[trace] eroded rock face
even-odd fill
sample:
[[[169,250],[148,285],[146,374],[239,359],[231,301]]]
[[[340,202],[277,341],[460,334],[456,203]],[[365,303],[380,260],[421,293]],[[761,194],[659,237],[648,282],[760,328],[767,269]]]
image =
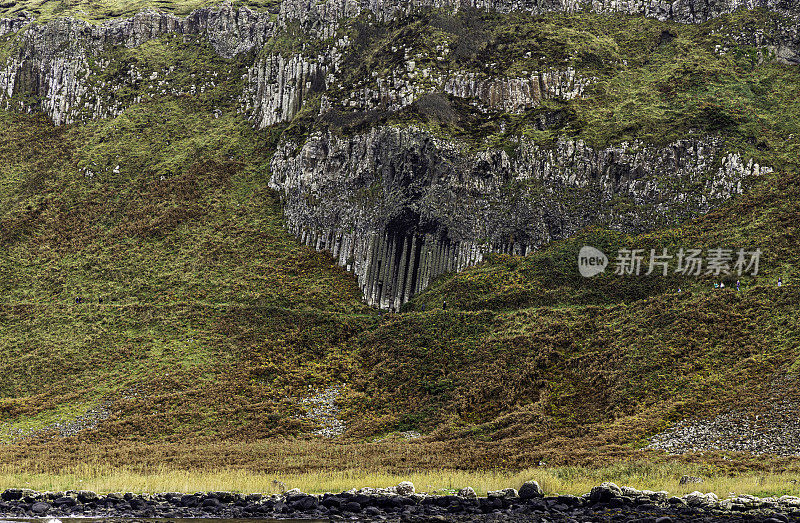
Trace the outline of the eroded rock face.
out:
[[[488,108],[515,113],[523,112],[527,109],[538,106],[544,99],[556,99],[569,100],[582,97],[585,89],[592,80],[580,78],[571,68],[563,71],[548,71],[515,78],[499,78],[480,76],[473,73],[465,73],[457,74],[448,79],[444,86],[444,92],[460,98],[475,98]]]
[[[274,158],[272,184],[283,196],[289,228],[309,246],[329,250],[356,275],[369,304],[396,309],[442,273],[463,269],[494,251],[524,255],[553,239],[565,238],[591,223],[636,233],[703,214],[744,189],[746,178],[764,173],[765,168],[725,151],[715,138],[683,140],[662,148],[636,143],[596,150],[581,142],[562,139],[549,149],[523,139],[509,152],[497,149],[469,153],[463,144],[434,138],[420,129],[380,128],[347,138],[317,133],[305,143],[283,143]],[[214,72],[187,92],[168,89],[172,70],[143,72],[131,68],[111,86],[97,81],[97,71],[110,66],[101,51],[110,47],[136,47],[163,35],[202,36],[223,59],[255,52],[234,75],[245,71],[240,107],[259,128],[293,120],[310,96],[320,92],[321,113],[330,108],[397,111],[430,94],[468,99],[478,111],[524,112],[548,99],[570,100],[581,96],[594,79],[579,76],[572,68],[520,72],[518,76],[504,77],[429,65],[420,67],[406,48],[405,67],[374,75],[352,85],[342,86],[338,77],[348,38],[335,32],[340,21],[369,11],[381,21],[427,6],[455,10],[472,7],[503,12],[572,12],[582,9],[643,15],[680,22],[702,22],[739,8],[763,7],[788,15],[767,31],[741,34],[742,43],[759,47],[785,63],[799,62],[798,16],[800,0],[677,0],[673,2],[601,0],[330,0],[324,3],[284,0],[277,16],[226,5],[198,10],[184,18],[149,9],[129,18],[94,24],[69,18],[36,25],[29,15],[0,20],[0,35],[18,33],[5,63],[0,65],[0,106],[22,110],[42,109],[57,125],[117,115],[147,94],[195,94],[223,80]],[[321,44],[283,53],[265,46],[275,34],[299,23],[302,34]],[[122,87],[137,91],[137,97],[123,101],[102,94]],[[444,60],[447,46],[438,46],[434,52]]]
[[[597,12],[614,12],[651,17],[663,21],[672,21],[684,23],[701,23],[739,9],[764,8],[795,17],[800,13],[800,0],[676,0],[672,2],[655,0],[332,0],[322,3],[308,2],[301,0],[285,0],[281,5],[281,18],[305,20],[323,23],[354,16],[363,11],[371,11],[379,21],[407,14],[418,8],[430,7],[456,10],[467,8],[484,9],[503,13],[518,12],[528,12],[532,14],[542,14],[554,12],[572,13],[582,10]]]
[[[30,111],[32,100],[41,100],[39,107],[58,124],[117,115],[126,107],[99,94],[92,82],[92,58],[108,46],[135,47],[166,34],[203,35],[218,54],[226,59],[260,48],[289,23],[301,22],[304,33],[320,40],[334,36],[340,20],[368,12],[383,21],[427,6],[455,10],[469,6],[502,12],[525,11],[535,14],[558,11],[567,13],[586,8],[598,12],[623,12],[682,22],[702,22],[740,8],[764,7],[787,15],[769,35],[757,31],[743,35],[744,43],[768,48],[775,58],[785,63],[800,63],[800,37],[798,33],[799,0],[678,0],[674,2],[545,0],[469,0],[425,0],[383,1],[332,0],[323,3],[283,0],[278,16],[223,4],[219,7],[199,9],[185,18],[150,9],[129,18],[95,24],[73,19],[56,19],[44,24],[33,24],[30,14],[0,20],[0,35],[19,32],[18,43],[0,69],[0,105]],[[455,72],[444,76],[410,71],[374,79],[374,84],[359,87],[343,100],[350,108],[398,110],[429,92],[441,92],[474,100],[486,109],[518,112],[533,107],[546,98],[572,99],[580,96],[591,80],[566,70],[531,72],[529,76],[509,78],[479,76],[472,72]],[[291,120],[300,109],[308,93],[326,89],[334,81],[345,40],[314,55],[300,53],[289,56],[271,54],[257,58],[249,70],[242,98],[243,109],[261,127]]]
[[[33,16],[26,12],[24,12],[18,16],[11,18],[0,18],[0,36],[17,32],[29,24],[34,20]]]
[[[370,110],[377,109],[395,111],[408,107],[423,96],[436,93],[446,93],[457,98],[470,99],[477,109],[483,111],[503,111],[520,114],[528,109],[538,107],[543,100],[552,99],[569,100],[582,97],[586,87],[592,83],[593,78],[582,78],[572,69],[544,71],[540,73],[534,72],[522,77],[496,77],[464,71],[458,71],[448,74],[440,74],[424,69],[418,73],[412,66],[406,66],[411,71],[392,72],[389,76],[370,79],[369,85],[357,85],[339,102],[346,109]]]
[[[288,57],[272,54],[260,59],[249,69],[247,81],[242,99],[245,112],[249,114],[257,127],[264,128],[280,122],[291,121],[303,106],[303,102],[312,92],[323,92],[327,88],[328,77],[338,70],[341,55],[335,46],[326,52],[313,57],[298,54]]]
[[[342,265],[355,272],[369,304],[396,309],[443,272],[460,270],[483,259],[487,253],[499,252],[523,255],[552,240],[564,238],[593,223],[631,232],[641,232],[706,212],[743,190],[747,178],[767,173],[769,169],[724,152],[718,139],[684,140],[659,148],[633,143],[596,150],[579,141],[561,139],[552,150],[523,140],[511,155],[500,149],[469,153],[462,144],[435,138],[420,129],[383,127],[345,139],[329,133],[313,135],[305,144],[283,143],[273,159],[271,186],[281,193],[290,230],[312,247],[332,251]]]
[[[31,109],[30,99],[40,100],[39,107],[58,125],[71,123],[82,119],[107,117],[118,115],[124,107],[100,95],[92,80],[93,68],[90,63],[108,46],[136,47],[152,39],[168,34],[203,35],[220,56],[227,58],[263,45],[274,32],[275,25],[267,14],[259,13],[246,8],[234,9],[228,5],[216,8],[200,9],[185,18],[154,10],[143,11],[130,18],[111,21],[98,25],[70,18],[57,19],[44,24],[32,25],[28,16],[0,21],[0,34],[19,31],[18,44],[4,65],[0,67],[0,101],[6,108]],[[101,68],[107,65],[102,63],[94,65]]]

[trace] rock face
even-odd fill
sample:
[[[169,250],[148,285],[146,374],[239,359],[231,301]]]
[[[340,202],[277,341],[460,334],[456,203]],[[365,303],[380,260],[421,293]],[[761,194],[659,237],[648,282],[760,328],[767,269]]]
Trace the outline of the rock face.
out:
[[[80,20],[65,18],[34,26],[28,16],[0,21],[0,34],[21,31],[18,44],[4,65],[0,67],[0,102],[7,108],[30,109],[29,99],[41,99],[39,107],[58,125],[71,123],[86,118],[99,118],[118,115],[124,107],[104,99],[93,86],[92,75],[97,68],[101,69],[109,64],[90,64],[104,49],[114,46],[136,47],[152,39],[168,34],[203,35],[220,56],[228,58],[261,46],[274,32],[275,25],[266,14],[261,14],[246,8],[234,9],[227,5],[217,8],[201,9],[184,18],[153,10],[144,11],[128,19],[116,20],[97,25]]]
[[[766,8],[783,14],[795,16],[800,12],[800,2],[796,0],[676,0],[672,2],[655,0],[407,0],[332,0],[322,4],[297,0],[284,0],[281,6],[281,15],[286,18],[324,22],[355,16],[363,11],[370,11],[381,21],[406,14],[418,8],[431,7],[447,9],[479,8],[503,13],[518,12],[528,12],[532,14],[542,14],[554,12],[574,12],[585,10],[596,12],[617,12],[632,15],[641,15],[665,21],[688,23],[701,23],[739,9]]]
[[[11,18],[0,18],[0,36],[17,32],[35,20],[28,12],[24,12],[17,17]]]
[[[437,138],[420,129],[379,127],[348,137],[318,132],[302,143],[285,140],[273,158],[271,186],[281,193],[290,230],[313,248],[329,250],[357,276],[368,303],[395,310],[444,272],[460,270],[495,252],[524,255],[550,241],[568,236],[591,223],[635,233],[702,214],[744,190],[746,179],[767,169],[724,150],[716,138],[683,140],[661,148],[633,142],[596,151],[582,142],[560,139],[549,149],[521,137],[505,149],[469,150],[464,144]],[[402,109],[430,94],[467,99],[478,111],[522,113],[551,98],[565,101],[581,97],[594,80],[563,64],[539,71],[515,71],[513,76],[446,68],[447,45],[437,44],[422,67],[412,49],[400,48],[403,66],[341,86],[342,55],[352,46],[347,35],[336,31],[344,19],[370,13],[378,20],[388,20],[428,6],[454,11],[468,7],[504,12],[521,11],[535,14],[584,10],[637,14],[671,21],[699,23],[739,8],[763,7],[786,15],[768,35],[756,32],[740,35],[745,43],[763,48],[785,63],[800,62],[799,0],[677,0],[673,2],[609,0],[330,0],[324,3],[284,0],[274,15],[226,5],[198,10],[184,18],[153,10],[99,24],[66,18],[35,25],[30,15],[0,20],[0,36],[17,33],[0,47],[0,107],[26,111],[41,109],[58,125],[117,115],[149,96],[197,94],[223,81],[237,81],[236,103],[258,128],[292,121],[310,97],[318,96],[321,113],[331,108],[366,111]],[[134,48],[166,35],[180,39],[203,38],[222,60],[238,59],[222,79],[218,70],[188,87],[172,87],[174,69],[143,71],[128,63],[110,84],[100,73],[114,67],[112,49]],[[307,40],[286,50],[274,41],[291,29]],[[135,93],[124,99],[114,94],[120,90]]]
[[[290,121],[300,111],[307,96],[312,93],[325,91],[327,84],[327,78],[337,71],[341,55],[334,46],[328,52],[314,57],[298,54],[287,57],[281,55],[271,54],[260,59],[248,71],[247,81],[243,95],[244,109],[260,129],[282,122]]]
[[[381,21],[400,16],[419,8],[430,7],[458,10],[468,6],[502,12],[525,11],[535,14],[550,12],[573,12],[584,8],[597,12],[620,12],[654,17],[663,20],[698,23],[740,8],[765,7],[791,17],[778,32],[782,38],[771,39],[759,34],[748,35],[770,48],[778,59],[787,63],[800,63],[797,16],[800,11],[800,0],[677,0],[671,3],[658,1],[488,0],[431,0],[381,1],[337,0],[321,3],[284,0],[277,17],[245,8],[233,8],[227,3],[219,7],[199,9],[185,18],[154,10],[144,11],[130,18],[95,24],[73,19],[60,19],[38,25],[29,14],[0,20],[0,35],[20,32],[20,43],[0,68],[0,105],[25,110],[31,108],[27,98],[41,99],[41,108],[58,124],[118,115],[125,107],[103,99],[92,89],[90,59],[107,46],[135,47],[166,34],[203,35],[220,56],[228,58],[262,47],[279,31],[292,23],[300,22],[305,33],[320,40],[335,35],[339,20],[370,12]],[[491,108],[516,111],[535,106],[539,100],[550,97],[568,99],[580,95],[587,82],[567,70],[541,72],[518,78],[488,78],[460,72],[418,84],[403,78],[384,78],[354,94],[351,106],[401,108],[432,86],[456,96],[474,98]],[[242,104],[258,125],[262,127],[289,120],[298,112],[307,93],[325,89],[336,69],[339,54],[335,47],[320,55],[262,56],[250,67]]]
[[[501,78],[481,77],[473,73],[458,74],[448,79],[444,86],[444,92],[462,98],[475,98],[490,108],[516,113],[538,106],[543,99],[557,99],[568,100],[581,97],[589,80],[579,78],[571,68],[564,71],[552,71],[531,74],[530,76],[519,78]]]
[[[659,149],[636,143],[596,150],[579,141],[562,139],[550,150],[523,139],[511,156],[502,149],[470,153],[456,142],[440,140],[419,129],[385,127],[344,139],[330,133],[312,135],[303,146],[289,142],[282,144],[273,159],[271,186],[281,193],[290,230],[311,247],[330,250],[342,265],[355,272],[369,304],[396,309],[444,272],[460,270],[483,259],[487,253],[498,252],[523,255],[554,239],[566,238],[592,222],[631,232],[646,231],[661,223],[694,217],[742,192],[747,178],[770,170],[722,150],[718,139],[684,140]]]
[[[426,94],[445,93],[458,98],[470,99],[479,110],[498,110],[513,113],[521,113],[528,109],[539,106],[543,100],[552,99],[570,100],[581,97],[592,80],[578,76],[573,69],[547,71],[522,77],[493,77],[472,72],[458,71],[444,76],[424,69],[418,74],[414,69],[410,71],[393,72],[389,77],[376,77],[370,85],[357,85],[340,103],[346,108],[364,110],[379,109],[395,111],[405,108]]]

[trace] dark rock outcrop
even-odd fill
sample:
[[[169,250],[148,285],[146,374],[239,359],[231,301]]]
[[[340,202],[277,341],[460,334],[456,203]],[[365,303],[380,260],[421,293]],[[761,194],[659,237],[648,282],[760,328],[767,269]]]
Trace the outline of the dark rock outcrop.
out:
[[[599,224],[633,233],[647,231],[656,226],[687,219],[706,212],[744,190],[748,178],[770,170],[723,150],[717,139],[685,140],[658,148],[636,143],[596,150],[579,141],[560,140],[553,150],[522,140],[511,156],[504,149],[470,153],[457,143],[438,139],[419,129],[377,128],[365,134],[342,138],[329,133],[312,135],[303,146],[285,142],[273,158],[271,186],[282,195],[289,228],[307,245],[332,252],[342,265],[355,272],[368,303],[385,308],[398,308],[442,273],[460,270],[483,259],[487,253],[497,252],[524,255],[552,240],[568,237],[589,224]]]

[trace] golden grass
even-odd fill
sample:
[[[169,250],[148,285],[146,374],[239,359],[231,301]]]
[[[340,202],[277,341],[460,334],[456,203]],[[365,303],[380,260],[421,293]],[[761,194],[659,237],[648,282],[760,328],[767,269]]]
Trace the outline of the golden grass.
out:
[[[631,462],[598,469],[577,467],[539,468],[517,472],[442,470],[419,471],[402,474],[356,470],[346,470],[295,474],[264,473],[242,470],[176,470],[165,465],[146,473],[100,465],[79,465],[56,474],[30,473],[12,465],[0,466],[0,488],[30,488],[41,491],[53,491],[85,489],[102,493],[115,492],[188,492],[221,491],[279,493],[284,489],[295,488],[311,493],[338,492],[361,487],[389,487],[403,481],[412,481],[418,492],[445,493],[470,485],[480,494],[507,487],[519,488],[523,482],[532,479],[538,480],[547,494],[583,494],[604,480],[640,489],[665,490],[677,496],[696,490],[715,493],[723,499],[732,493],[764,496],[785,494],[800,496],[799,474],[782,473],[762,474],[749,473],[737,476],[707,474],[704,467],[678,463],[654,464]],[[704,478],[703,484],[678,485],[678,479],[682,474],[698,475]]]

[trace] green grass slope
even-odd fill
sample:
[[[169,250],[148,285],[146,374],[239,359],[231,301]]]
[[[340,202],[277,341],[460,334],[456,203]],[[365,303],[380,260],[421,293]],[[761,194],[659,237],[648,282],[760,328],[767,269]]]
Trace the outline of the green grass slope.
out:
[[[196,96],[157,96],[110,119],[56,129],[41,116],[0,112],[0,376],[0,459],[55,470],[80,460],[100,459],[119,464],[240,467],[258,471],[364,467],[421,468],[522,468],[539,462],[592,464],[637,456],[661,457],[641,450],[647,439],[682,418],[709,417],[736,407],[762,409],[774,382],[800,372],[798,244],[800,74],[796,68],[762,60],[744,44],[724,56],[714,53],[720,27],[762,27],[773,19],[762,13],[743,13],[701,26],[679,27],[631,18],[584,15],[526,20],[465,13],[456,26],[429,19],[403,27],[344,26],[356,36],[353,56],[345,57],[345,78],[358,78],[363,66],[389,66],[386,49],[440,24],[447,39],[478,26],[477,48],[467,46],[453,67],[468,68],[502,55],[514,58],[501,73],[530,67],[501,22],[505,20],[545,55],[571,49],[568,58],[600,79],[587,99],[546,106],[523,115],[491,114],[480,119],[455,101],[452,119],[426,112],[418,105],[384,119],[385,124],[422,124],[438,134],[469,140],[477,147],[511,146],[515,134],[530,134],[546,145],[559,133],[600,145],[634,138],[657,144],[689,134],[720,134],[731,147],[774,167],[776,172],[752,183],[749,192],[707,216],[635,237],[594,227],[525,258],[498,255],[460,274],[445,275],[398,314],[381,314],[363,305],[357,283],[329,255],[304,248],[285,231],[279,200],[267,187],[270,158],[282,132],[299,136],[321,126],[352,133],[376,123],[357,113],[344,126],[316,116],[313,105],[291,124],[256,132],[238,112],[230,83]],[[609,274],[586,281],[576,273],[577,250],[585,243],[603,248],[758,247],[764,252],[761,275],[744,279],[742,291],[712,289],[712,279],[625,278]],[[304,397],[337,385],[347,433],[333,443],[310,435],[319,425],[305,418]],[[148,70],[164,68],[158,57],[169,56],[198,68],[211,57],[166,37],[135,50],[109,51]],[[54,422],[68,422],[93,409],[109,413],[99,425],[70,438],[50,440]],[[726,467],[792,466],[784,458],[727,460],[711,455]],[[559,111],[566,116],[556,130],[536,131],[534,123],[542,111]],[[376,438],[409,429],[426,435],[409,443]],[[657,45],[664,30],[676,33],[670,44]],[[800,400],[800,391],[789,386],[782,394]],[[240,62],[213,63],[235,71]]]
[[[265,186],[268,135],[252,132],[246,123],[230,115],[217,120],[189,105],[168,101],[136,107],[119,118],[70,129],[56,129],[41,117],[2,114],[3,201],[1,274],[3,361],[0,408],[4,418],[24,417],[14,428],[33,428],[45,421],[129,396],[136,391],[154,391],[166,404],[144,418],[178,417],[159,421],[158,436],[171,433],[170,426],[190,427],[201,433],[234,432],[238,428],[217,422],[220,416],[248,426],[246,411],[258,411],[261,417],[271,416],[270,405],[283,403],[282,389],[314,383],[302,377],[307,368],[376,316],[360,303],[360,292],[351,277],[335,266],[331,257],[299,247],[284,229],[278,204]],[[146,434],[148,421],[143,419],[123,430]],[[89,158],[98,166],[90,177],[78,167]],[[175,173],[162,180],[162,165],[154,158],[168,162]],[[173,149],[158,150],[169,135]],[[187,400],[197,409],[182,414]],[[113,173],[117,164],[127,166],[121,173]],[[203,396],[205,400],[190,400],[186,394]]]

